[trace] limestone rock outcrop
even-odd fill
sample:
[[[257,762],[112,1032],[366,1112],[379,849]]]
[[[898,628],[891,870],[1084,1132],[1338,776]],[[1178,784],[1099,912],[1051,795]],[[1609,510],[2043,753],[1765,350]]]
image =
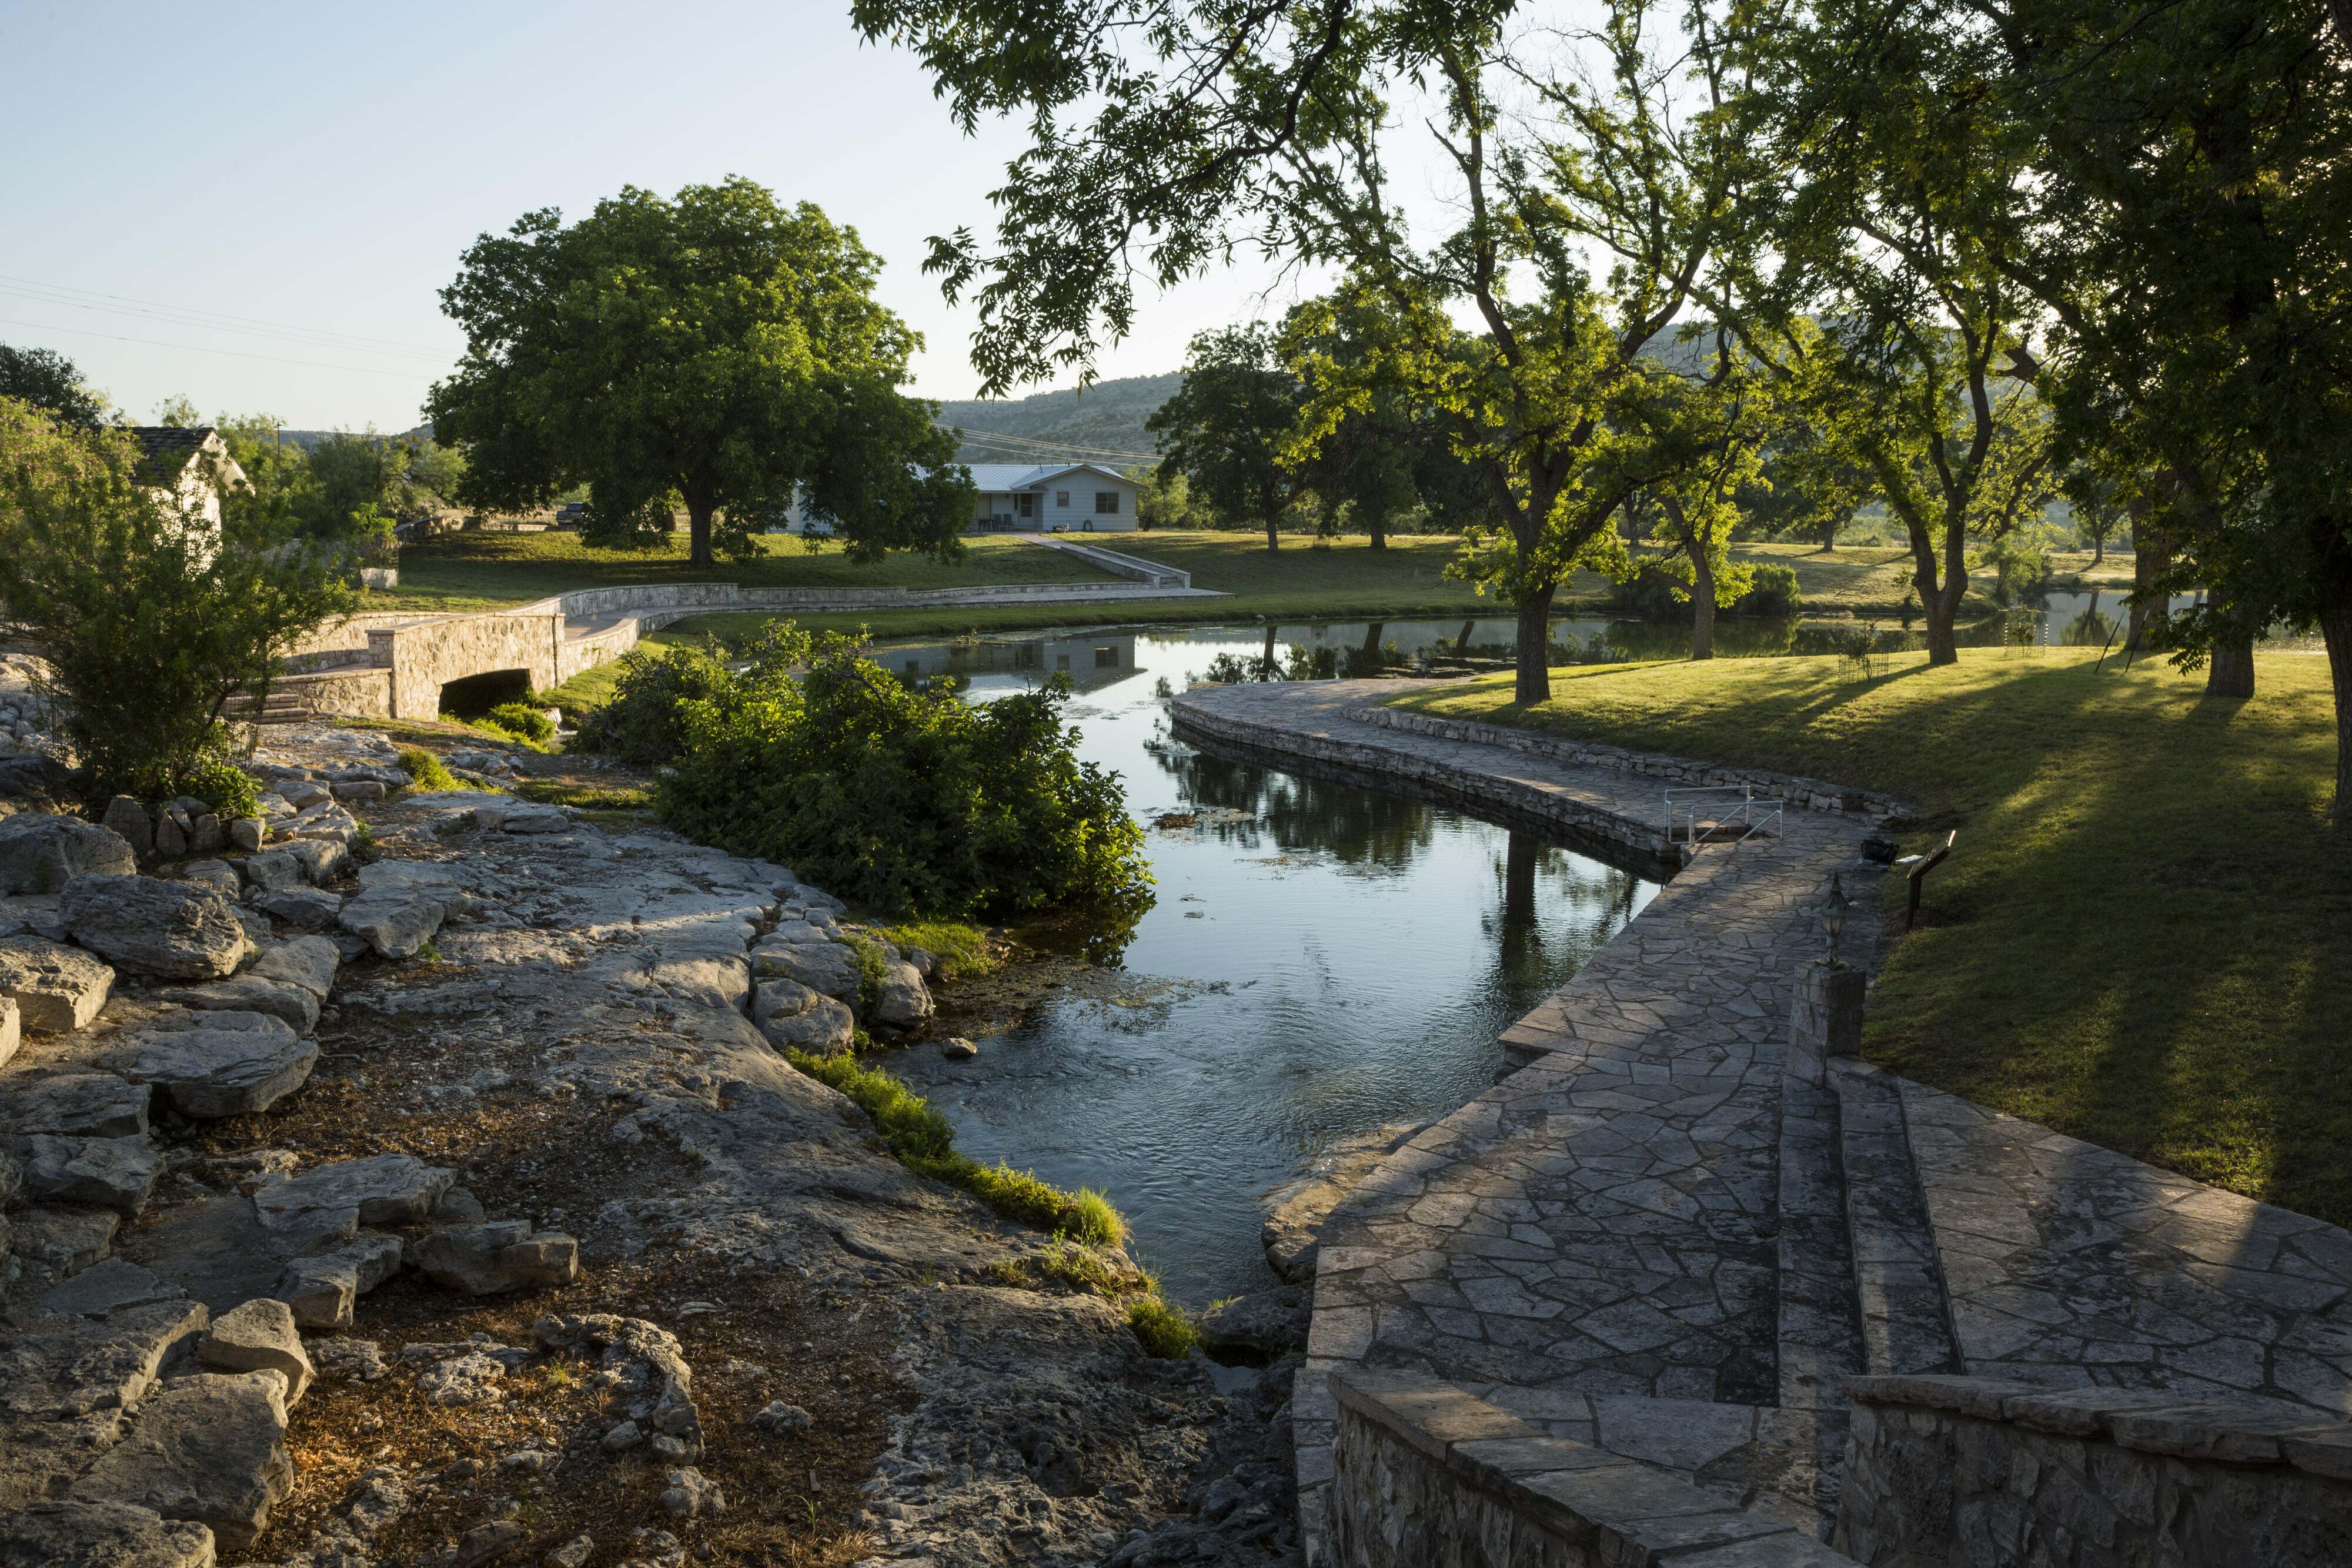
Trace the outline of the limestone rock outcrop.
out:
[[[222,978],[233,974],[253,946],[229,902],[209,887],[133,875],[81,875],[67,882],[60,896],[60,908],[73,940],[121,967],[163,977],[205,980]]]

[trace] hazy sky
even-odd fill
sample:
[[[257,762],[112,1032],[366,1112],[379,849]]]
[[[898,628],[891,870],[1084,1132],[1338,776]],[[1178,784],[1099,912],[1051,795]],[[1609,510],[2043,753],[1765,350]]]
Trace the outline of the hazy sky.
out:
[[[851,225],[887,263],[879,293],[926,336],[917,388],[930,397],[971,396],[968,309],[950,309],[919,268],[927,237],[961,225],[993,229],[987,196],[1018,139],[1003,129],[961,137],[908,56],[858,42],[843,0],[675,0],[668,5],[506,0],[491,5],[172,6],[0,0],[0,79],[5,80],[5,155],[0,157],[0,341],[60,350],[138,420],[168,394],[188,394],[206,414],[268,411],[296,427],[405,428],[463,342],[436,298],[471,239],[541,205],[576,214],[627,183],[664,192],[739,172]],[[1290,293],[1261,302],[1268,274],[1255,268],[1193,282],[1140,311],[1136,336],[1105,358],[1106,376],[1173,370],[1198,328],[1283,308]]]

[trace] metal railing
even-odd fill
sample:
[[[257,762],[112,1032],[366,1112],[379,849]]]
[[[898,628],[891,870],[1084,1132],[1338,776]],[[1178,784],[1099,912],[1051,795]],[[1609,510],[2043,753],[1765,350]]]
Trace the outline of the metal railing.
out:
[[[1692,847],[1709,842],[1740,843],[1762,831],[1781,836],[1785,802],[1780,797],[1757,797],[1753,785],[1670,788],[1664,791],[1664,831],[1668,841]],[[1676,798],[1696,796],[1738,797],[1702,826],[1700,812],[1695,805],[1683,806],[1678,825]],[[1739,830],[1735,837],[1720,837],[1735,828]]]

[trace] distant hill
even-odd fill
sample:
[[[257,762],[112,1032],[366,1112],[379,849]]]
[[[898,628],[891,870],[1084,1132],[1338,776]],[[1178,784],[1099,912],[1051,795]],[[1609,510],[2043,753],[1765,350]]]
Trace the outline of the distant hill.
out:
[[[282,429],[277,434],[285,444],[299,446],[307,453],[330,434],[347,434],[355,433],[312,430]],[[428,422],[406,432],[375,433],[381,438],[392,440],[415,440],[420,444],[430,439],[433,427]]]
[[[964,462],[1039,462],[1091,460],[1121,469],[1157,462],[1145,421],[1179,390],[1181,372],[1103,381],[1085,389],[1047,392],[1015,400],[973,400],[945,402],[940,406],[939,420],[965,432],[958,457]]]

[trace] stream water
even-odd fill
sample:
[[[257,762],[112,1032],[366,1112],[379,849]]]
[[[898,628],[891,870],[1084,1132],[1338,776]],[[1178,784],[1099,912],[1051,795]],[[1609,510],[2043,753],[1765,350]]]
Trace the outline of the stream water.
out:
[[[1508,659],[1514,622],[1485,619],[1074,632],[877,647],[877,662],[911,680],[953,676],[975,701],[1067,674],[1084,757],[1120,774],[1129,811],[1145,825],[1157,895],[1113,970],[1047,994],[964,1063],[916,1049],[891,1064],[951,1119],[966,1153],[1030,1169],[1057,1185],[1102,1188],[1129,1218],[1138,1252],[1176,1298],[1196,1305],[1271,1282],[1258,1246],[1258,1197],[1335,1139],[1393,1122],[1423,1122],[1454,1110],[1490,1083],[1500,1061],[1498,1032],[1565,981],[1655,893],[1655,883],[1566,848],[1438,805],[1202,754],[1169,737],[1165,700],[1196,680],[1358,676]],[[2116,595],[2075,594],[1966,628],[1968,643],[2102,644],[2120,612]],[[1594,661],[1686,656],[1687,626],[1562,617],[1553,626],[1555,658]],[[1854,623],[1724,619],[1717,651],[1728,657],[1830,651]]]
[[[1130,811],[1145,825],[1158,902],[1136,927],[1115,973],[1049,994],[965,1063],[915,1049],[890,1064],[950,1117],[965,1152],[1108,1193],[1130,1220],[1136,1250],[1175,1298],[1196,1306],[1272,1282],[1258,1247],[1258,1196],[1337,1137],[1389,1123],[1425,1121],[1455,1109],[1491,1082],[1500,1062],[1499,1030],[1564,982],[1651,897],[1656,884],[1560,847],[1432,804],[1209,757],[1169,739],[1164,699],[1225,660],[1263,658],[1268,632],[1255,627],[1124,631],[877,649],[876,659],[900,674],[967,677],[977,699],[1060,671],[1078,688],[1067,712],[1087,758],[1121,774]],[[1457,635],[1460,622],[1277,627],[1271,641],[1278,663],[1392,645],[1404,655]],[[1507,641],[1508,622],[1481,623]],[[1151,826],[1183,814],[1192,826]]]

